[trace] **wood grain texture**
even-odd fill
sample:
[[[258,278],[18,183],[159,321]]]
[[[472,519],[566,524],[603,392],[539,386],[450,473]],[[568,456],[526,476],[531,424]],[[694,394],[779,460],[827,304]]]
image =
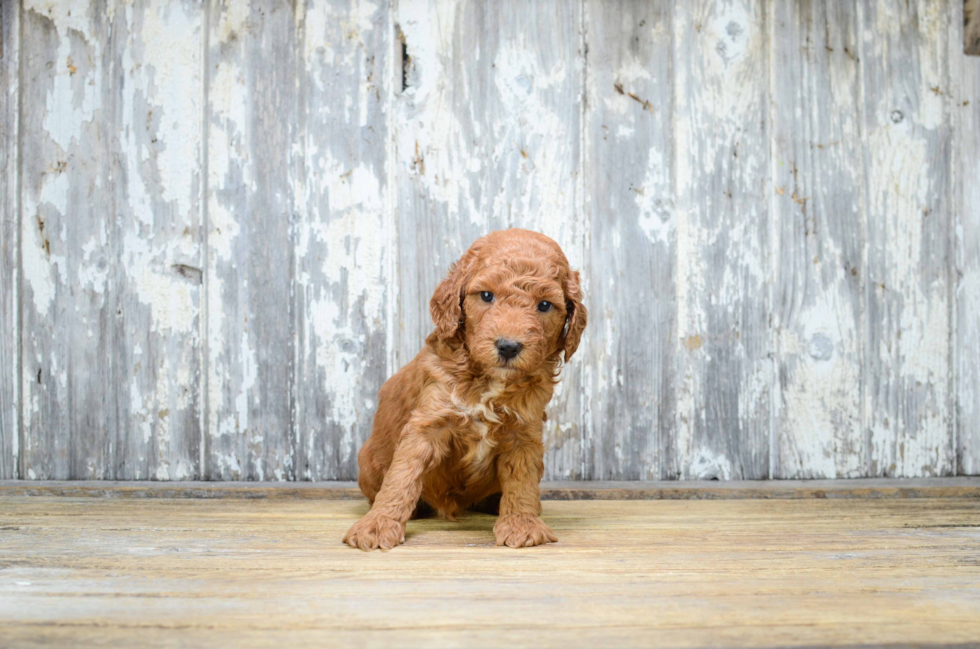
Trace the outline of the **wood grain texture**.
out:
[[[772,364],[769,293],[770,225],[767,16],[766,4],[744,0],[730,2],[704,0],[674,4],[674,159],[677,253],[677,395],[674,437],[667,446],[664,475],[686,479],[711,478],[728,479],[769,477]]]
[[[388,106],[392,73],[390,12],[386,4],[340,0],[312,0],[299,7],[298,37],[301,54],[297,138],[300,153],[296,170],[295,283],[296,377],[297,479],[356,479],[358,449],[370,434],[378,390],[388,376],[389,312],[396,293],[393,274],[394,226],[388,206]]]
[[[18,646],[134,645],[155,647],[308,645],[381,646],[699,647],[876,646],[967,646],[980,635],[980,569],[975,558],[980,531],[980,501],[963,499],[629,502],[546,502],[542,516],[558,535],[561,543],[517,551],[492,546],[493,516],[469,515],[458,524],[431,519],[408,522],[407,544],[391,552],[364,554],[342,546],[338,540],[348,525],[367,509],[363,501],[256,501],[63,499],[3,497],[0,501],[0,526],[5,530],[0,559],[6,566],[0,589],[0,629],[6,642]]]
[[[864,159],[867,172],[867,235],[869,244],[865,261],[866,327],[865,336],[864,393],[869,449],[869,476],[951,475],[955,458],[949,397],[950,308],[948,290],[950,144],[946,100],[949,89],[947,58],[948,17],[941,3],[890,1],[858,3],[862,30],[876,34],[873,40],[864,39],[861,54],[864,113]]]
[[[958,4],[952,3],[950,63],[954,82],[952,96],[953,138],[953,205],[955,241],[953,276],[955,283],[955,337],[952,349],[953,368],[956,379],[955,397],[956,401],[957,469],[960,475],[980,475],[980,181],[980,127],[980,58],[964,56],[955,45],[960,41],[954,36],[963,23]],[[980,27],[980,15],[973,21]]]
[[[579,216],[582,73],[581,14],[577,4],[555,1],[537,3],[509,2],[486,3],[399,1],[395,25],[406,54],[402,88],[393,107],[397,120],[395,175],[397,185],[399,322],[395,365],[402,366],[415,356],[432,327],[427,304],[438,282],[473,241],[489,231],[517,226],[546,233],[562,246],[573,268],[582,268],[585,226]],[[546,462],[550,476],[577,477],[590,473],[585,456],[591,443],[581,421],[581,362],[573,358],[548,410],[545,437],[549,450]],[[588,329],[579,355],[592,344]]]
[[[299,106],[297,74],[299,68],[295,13],[292,4],[211,0],[209,8],[207,144],[208,148],[207,315],[208,356],[207,360],[206,475],[209,479],[295,479],[296,436],[293,421],[295,403],[294,366],[295,351],[293,301],[295,270],[293,222],[296,215],[294,161]]]
[[[676,361],[676,236],[673,161],[672,6],[666,2],[618,3],[587,1],[585,19],[588,60],[584,183],[590,229],[588,266],[591,346],[574,362],[586,365],[591,389],[588,400],[591,468],[585,475],[595,479],[651,479],[664,475],[664,447],[671,447],[675,420]]]
[[[864,254],[867,243],[859,59],[861,32],[858,13],[853,3],[781,2],[773,3],[772,77],[772,202],[776,238],[773,246],[774,286],[773,320],[776,345],[775,409],[772,456],[773,478],[823,478],[863,476],[867,471],[868,454],[863,425]]]
[[[18,3],[4,2],[0,8],[0,479],[18,478],[19,435],[17,386],[18,382],[20,345],[18,340],[19,312],[18,288],[19,284],[18,179],[19,68],[20,8]]]

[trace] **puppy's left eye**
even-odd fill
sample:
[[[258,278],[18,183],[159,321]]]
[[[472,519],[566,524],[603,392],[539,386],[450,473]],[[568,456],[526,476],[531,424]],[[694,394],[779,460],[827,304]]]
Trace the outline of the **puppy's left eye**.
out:
[[[538,311],[544,313],[550,311],[553,305],[547,301],[541,301],[537,307]]]

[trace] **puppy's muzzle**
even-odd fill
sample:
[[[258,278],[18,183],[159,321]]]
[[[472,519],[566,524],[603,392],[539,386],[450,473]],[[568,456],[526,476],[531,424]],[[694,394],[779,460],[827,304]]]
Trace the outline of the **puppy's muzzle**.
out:
[[[506,362],[516,357],[521,352],[523,345],[519,342],[501,338],[496,341],[495,345],[499,356]]]

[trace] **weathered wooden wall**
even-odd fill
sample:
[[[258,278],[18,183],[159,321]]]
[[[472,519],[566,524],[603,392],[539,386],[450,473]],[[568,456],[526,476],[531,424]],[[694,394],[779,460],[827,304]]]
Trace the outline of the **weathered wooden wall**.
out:
[[[592,323],[553,403],[546,431],[548,477],[581,479],[800,478],[980,474],[980,158],[980,58],[965,56],[962,0],[770,0],[467,2],[462,0],[134,1],[3,0],[0,114],[0,478],[351,480],[382,381],[415,354],[429,329],[428,298],[447,267],[475,238],[492,229],[521,225],[554,236],[582,273]]]

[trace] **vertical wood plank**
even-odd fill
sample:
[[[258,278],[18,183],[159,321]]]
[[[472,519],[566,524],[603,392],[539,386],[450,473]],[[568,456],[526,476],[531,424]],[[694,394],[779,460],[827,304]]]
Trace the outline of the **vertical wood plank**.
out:
[[[194,83],[200,70],[200,5],[141,2],[131,4],[25,5],[24,77],[33,110],[25,111],[22,140],[32,145],[24,160],[22,225],[24,285],[23,376],[26,475],[30,478],[178,479],[197,477],[199,343],[197,329],[200,272],[197,194],[200,180],[200,85]]]
[[[473,194],[480,198],[481,174],[489,161],[470,158],[470,149],[475,146],[482,153],[479,141],[473,142],[462,132],[461,117],[472,103],[467,99],[467,86],[460,82],[466,53],[459,51],[464,41],[473,57],[477,48],[469,39],[479,38],[479,34],[458,34],[459,14],[464,8],[461,2],[428,2],[424,0],[408,0],[397,2],[396,33],[402,51],[401,74],[402,86],[393,109],[396,115],[396,168],[398,232],[398,329],[395,364],[400,367],[410,362],[418,352],[432,328],[428,305],[432,292],[450,266],[475,239],[484,234],[486,217],[474,201]],[[479,89],[486,87],[491,81],[472,79]],[[486,137],[482,124],[470,125]]]
[[[950,62],[953,67],[954,92],[952,100],[954,160],[953,167],[954,187],[952,212],[955,216],[955,311],[956,315],[953,351],[957,410],[957,470],[960,475],[980,475],[980,181],[980,61],[980,57],[965,56],[959,48],[960,39],[957,35],[963,24],[962,8],[958,2],[952,1]],[[980,15],[976,15],[975,23],[980,26]]]
[[[18,175],[18,163],[19,81],[18,76],[20,24],[19,3],[5,1],[0,7],[0,150],[0,238],[0,479],[12,479],[18,477],[19,434],[17,404],[19,345],[17,332],[18,320]]]
[[[404,365],[417,353],[431,328],[428,299],[450,266],[475,239],[492,230],[516,226],[543,232],[560,243],[574,267],[582,267],[584,230],[579,213],[582,70],[580,44],[581,13],[578,3],[542,2],[530,6],[518,1],[493,3],[435,2],[410,1],[398,3],[397,30],[406,47],[404,86],[397,99],[396,171],[399,241],[399,328],[396,364]],[[583,474],[582,449],[584,432],[580,415],[581,359],[591,343],[588,337],[567,369],[549,411],[545,437],[549,450],[546,475],[577,478]]]
[[[773,311],[777,350],[773,478],[799,479],[863,476],[868,465],[862,424],[863,256],[865,242],[864,173],[858,54],[861,36],[855,4],[808,2],[774,3],[772,125],[775,240],[773,250],[776,272]]]
[[[111,479],[184,480],[200,477],[200,375],[201,345],[199,327],[202,272],[200,201],[202,174],[202,8],[200,1],[138,0],[115,5],[109,44],[111,48],[113,121],[109,128],[113,220],[108,224],[109,266],[102,271],[109,283],[109,346],[114,384],[106,386],[112,461],[106,472]]]
[[[665,1],[617,3],[591,0],[586,5],[588,56],[585,185],[590,224],[589,257],[592,342],[587,355],[579,359],[595,377],[590,403],[592,439],[590,479],[659,479],[662,475],[661,453],[674,429],[676,329],[676,241],[672,168],[672,4]]]
[[[869,442],[869,475],[904,476],[948,475],[953,472],[954,453],[949,405],[949,349],[950,333],[947,266],[949,233],[948,176],[950,157],[946,97],[950,90],[947,63],[948,16],[946,3],[895,0],[883,2],[861,1],[863,87],[868,236],[866,267],[866,316],[865,393]]]
[[[391,24],[388,4],[351,0],[309,0],[300,7],[298,20],[301,57],[298,124],[301,153],[296,173],[296,325],[297,337],[296,398],[298,445],[297,479],[357,479],[357,451],[370,433],[379,388],[387,377],[388,309],[397,291],[387,269],[396,252],[392,237],[394,224],[388,222],[387,114]]]
[[[22,112],[21,141],[31,147],[22,157],[22,203],[21,230],[23,293],[20,297],[22,313],[22,417],[25,441],[23,452],[24,477],[32,479],[105,478],[111,465],[110,406],[117,377],[113,376],[111,328],[114,322],[108,278],[111,263],[109,243],[115,180],[110,171],[113,130],[112,61],[109,12],[102,2],[69,4],[28,2],[23,5],[21,56],[23,105],[33,108]]]
[[[290,3],[209,1],[208,93],[207,330],[208,335],[206,474],[207,479],[294,480],[296,443],[293,416],[294,356],[292,298],[295,263],[293,255],[293,160],[297,111],[297,54],[295,13]]]
[[[701,0],[676,3],[674,20],[675,182],[676,192],[678,336],[678,384],[676,433],[665,449],[666,477],[735,479],[768,477],[772,365],[769,313],[769,179],[767,27],[764,3],[745,0],[730,2]]]

